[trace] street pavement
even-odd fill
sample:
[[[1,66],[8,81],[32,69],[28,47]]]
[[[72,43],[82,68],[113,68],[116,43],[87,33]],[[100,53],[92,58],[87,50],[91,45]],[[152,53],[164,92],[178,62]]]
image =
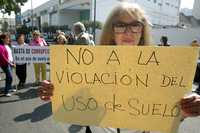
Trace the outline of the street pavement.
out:
[[[59,123],[54,121],[52,117],[51,104],[50,102],[44,102],[39,99],[37,95],[37,87],[32,84],[30,84],[34,82],[34,77],[33,66],[29,64],[28,69],[28,75],[27,82],[28,84],[23,89],[19,90],[16,92],[14,92],[12,97],[4,97],[0,96],[0,133],[83,133],[85,132],[85,128],[80,128],[82,127],[76,128],[69,124],[65,124]],[[200,133],[200,117],[196,118],[188,118],[183,121],[180,126],[178,133]],[[4,84],[1,80],[0,85],[0,91],[4,85]],[[14,78],[14,82],[13,84],[17,83],[17,79],[15,80]],[[101,132],[97,132],[95,133],[99,133]]]

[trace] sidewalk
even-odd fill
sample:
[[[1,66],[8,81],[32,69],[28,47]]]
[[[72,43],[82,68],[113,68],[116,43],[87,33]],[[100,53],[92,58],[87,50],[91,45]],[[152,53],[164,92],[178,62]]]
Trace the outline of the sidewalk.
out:
[[[33,65],[31,64],[32,65],[28,65],[27,72],[27,81],[28,85],[26,84],[24,89],[18,90],[17,92],[13,93],[13,97],[0,97],[0,133],[68,133],[68,129],[69,131],[71,125],[64,124],[55,122],[52,118],[51,103],[49,102],[44,102],[39,99],[37,95],[37,87],[32,87],[32,86],[34,82],[34,74]],[[19,82],[13,78],[13,85],[15,88],[15,84]],[[4,87],[4,82],[0,81],[0,87]],[[81,133],[85,132],[83,128],[80,132]]]

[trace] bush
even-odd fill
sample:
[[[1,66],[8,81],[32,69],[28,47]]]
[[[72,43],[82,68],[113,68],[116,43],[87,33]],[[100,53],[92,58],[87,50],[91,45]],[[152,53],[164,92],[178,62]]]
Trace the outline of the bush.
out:
[[[88,28],[93,28],[94,26],[94,21],[82,21],[82,22],[85,26],[88,31],[90,29]],[[102,23],[100,21],[96,21],[95,28],[98,29],[102,29]]]

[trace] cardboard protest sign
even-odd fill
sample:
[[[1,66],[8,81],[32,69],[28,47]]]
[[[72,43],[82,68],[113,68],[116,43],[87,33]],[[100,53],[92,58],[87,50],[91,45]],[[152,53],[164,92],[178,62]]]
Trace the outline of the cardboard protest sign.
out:
[[[55,119],[58,121],[84,125],[94,125],[104,127],[113,127],[156,131],[171,132],[176,130],[180,121],[181,113],[179,102],[184,95],[186,93],[191,90],[195,71],[198,51],[196,48],[188,47],[162,47],[108,46],[51,46],[50,62],[51,76],[51,80],[55,86],[54,95],[52,99],[53,114]]]
[[[49,62],[49,49],[48,47],[34,46],[26,46],[22,47],[18,46],[16,46],[12,48],[13,54],[13,58],[15,63],[45,63]]]

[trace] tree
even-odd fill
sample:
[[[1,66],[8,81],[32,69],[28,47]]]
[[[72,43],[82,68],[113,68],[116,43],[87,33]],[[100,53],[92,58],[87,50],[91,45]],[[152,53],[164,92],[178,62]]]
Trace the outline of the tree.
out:
[[[2,32],[7,32],[8,31],[8,27],[9,25],[7,21],[4,21],[2,27]]]
[[[27,26],[25,25],[21,26],[23,27],[17,28],[16,32],[17,30],[17,34],[29,34],[30,31],[29,30]]]
[[[82,22],[85,26],[88,31],[89,28],[93,28],[94,26],[94,21],[90,21],[86,20],[87,21],[82,21]],[[95,24],[95,28],[98,29],[102,29],[102,23],[100,21],[96,21]]]
[[[16,15],[19,11],[20,13],[21,8],[20,10],[20,6],[22,6],[29,0],[0,0],[0,11],[5,14],[6,13],[8,13],[10,15],[12,11],[14,11]]]

